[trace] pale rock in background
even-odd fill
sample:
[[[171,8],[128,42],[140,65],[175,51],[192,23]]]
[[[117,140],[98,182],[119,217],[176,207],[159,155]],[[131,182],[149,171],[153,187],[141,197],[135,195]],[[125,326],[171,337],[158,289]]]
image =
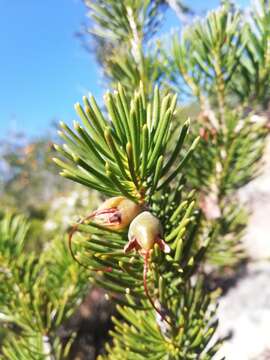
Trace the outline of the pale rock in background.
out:
[[[226,360],[270,360],[270,251],[270,141],[269,139],[264,159],[264,164],[261,175],[249,184],[239,191],[240,202],[245,203],[251,213],[245,237],[244,236],[243,243],[250,260],[247,264],[244,274],[236,283],[220,300],[220,304],[218,312],[219,324],[217,336],[226,336],[231,332],[231,338],[226,341],[218,354],[217,360],[225,356]]]

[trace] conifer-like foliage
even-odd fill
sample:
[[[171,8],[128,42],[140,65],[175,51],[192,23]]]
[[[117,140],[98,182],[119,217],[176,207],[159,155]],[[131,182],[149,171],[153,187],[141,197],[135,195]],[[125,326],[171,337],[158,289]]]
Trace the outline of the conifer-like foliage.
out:
[[[48,358],[63,359],[67,356],[72,339],[67,339],[63,345],[57,335],[58,327],[74,312],[74,307],[86,291],[87,275],[80,272],[79,266],[71,259],[66,245],[61,239],[57,239],[40,255],[26,249],[28,233],[31,233],[30,224],[23,216],[8,214],[0,222],[0,257],[1,261],[0,280],[0,321],[3,332],[3,338],[1,335],[1,358],[10,360],[27,359],[44,359]]]
[[[240,241],[247,219],[245,212],[240,208],[235,196],[236,190],[252,179],[256,174],[264,146],[264,141],[267,131],[264,123],[254,123],[254,109],[247,109],[247,101],[252,95],[252,86],[256,81],[251,74],[261,77],[260,71],[249,70],[247,75],[247,63],[254,62],[254,67],[258,66],[259,61],[251,50],[247,37],[261,39],[261,52],[265,51],[265,36],[267,39],[267,4],[262,2],[259,14],[252,16],[255,22],[261,21],[260,32],[254,30],[254,25],[243,25],[240,12],[226,5],[208,15],[206,19],[197,21],[184,31],[180,40],[175,36],[172,46],[172,55],[167,56],[168,69],[160,68],[160,56],[146,64],[147,52],[143,45],[147,37],[143,30],[151,16],[145,9],[151,5],[158,12],[158,3],[149,2],[145,8],[139,1],[132,6],[126,1],[119,2],[126,26],[119,24],[110,24],[109,15],[119,7],[106,1],[102,4],[92,6],[95,35],[106,40],[113,50],[122,42],[128,51],[113,54],[113,61],[104,63],[106,72],[117,90],[112,94],[107,94],[105,98],[107,116],[101,112],[92,98],[84,100],[85,108],[75,105],[85,128],[75,123],[73,131],[63,124],[61,135],[67,143],[62,148],[56,147],[68,161],[55,160],[64,169],[62,175],[101,191],[107,195],[122,195],[144,207],[158,217],[164,230],[164,239],[172,251],[165,255],[156,244],[152,249],[147,281],[155,308],[145,290],[143,258],[138,251],[128,255],[123,250],[127,242],[127,229],[120,232],[103,227],[92,220],[79,224],[77,228],[87,236],[76,239],[77,256],[80,262],[89,269],[96,270],[110,268],[112,272],[104,272],[94,277],[97,284],[107,289],[110,295],[121,305],[118,309],[124,319],[124,323],[114,318],[113,344],[107,348],[109,359],[128,358],[175,359],[212,358],[220,343],[207,346],[217,325],[212,318],[210,295],[204,290],[204,278],[200,279],[197,272],[205,261],[221,266],[233,265],[243,257]],[[162,77],[168,77],[169,83],[175,88],[183,80],[180,90],[189,90],[201,107],[196,120],[192,119],[191,134],[185,140],[189,124],[178,117],[176,97],[152,87],[158,78],[149,76],[148,65],[153,71],[158,68]],[[244,81],[249,87],[244,99],[236,85]],[[125,62],[130,65],[128,74],[123,70]],[[194,194],[193,189],[197,190],[197,205],[193,202]],[[134,37],[134,29],[139,29],[139,37]],[[198,134],[202,135],[200,143],[196,147]],[[120,80],[125,86],[115,85]],[[131,22],[131,14],[136,14]],[[106,36],[111,31],[114,36]]]
[[[218,322],[216,315],[218,291],[210,292],[206,284],[213,268],[221,273],[227,268],[235,266],[246,256],[240,242],[248,220],[247,212],[238,202],[237,191],[255,177],[259,172],[269,124],[267,117],[270,89],[270,7],[268,1],[260,0],[251,8],[248,17],[228,2],[191,23],[166,41],[160,41],[158,30],[162,25],[162,15],[170,6],[180,12],[185,10],[180,1],[146,0],[115,0],[85,1],[90,21],[88,32],[95,45],[96,55],[111,89],[104,95],[104,106],[99,104],[92,95],[83,97],[82,103],[74,105],[79,120],[74,122],[72,127],[61,121],[59,134],[61,138],[55,147],[57,154],[53,161],[60,167],[62,176],[87,188],[97,191],[105,201],[100,207],[71,225],[65,240],[59,234],[38,254],[29,248],[28,239],[31,234],[31,224],[21,216],[5,214],[0,223],[0,291],[1,355],[6,359],[66,359],[73,337],[61,342],[58,331],[61,325],[75,310],[85,293],[89,281],[107,290],[107,299],[117,304],[118,316],[113,317],[114,328],[110,333],[112,339],[99,359],[162,359],[213,359],[222,342],[213,338]]]
[[[173,250],[169,255],[157,254],[158,248],[154,250],[151,258],[152,286],[161,309],[170,314],[173,325],[170,334],[166,333],[162,349],[156,346],[156,353],[147,341],[143,341],[145,328],[140,318],[140,312],[127,309],[140,305],[136,286],[140,277],[133,284],[129,278],[124,281],[124,273],[130,271],[126,264],[129,256],[122,257],[117,253],[117,261],[112,261],[114,254],[103,248],[95,249],[93,245],[88,245],[90,257],[98,262],[89,261],[80,251],[79,258],[92,266],[111,266],[114,271],[97,278],[98,284],[126,295],[126,299],[121,298],[124,307],[119,309],[127,323],[123,325],[115,319],[114,346],[109,348],[110,358],[118,358],[130,350],[130,358],[142,358],[148,355],[152,358],[196,358],[200,352],[193,351],[188,340],[184,346],[176,335],[180,325],[175,309],[166,298],[173,287],[174,270],[170,270],[168,262],[171,256],[181,265],[180,285],[176,292],[184,294],[191,275],[195,273],[201,261],[221,266],[235,265],[244,255],[240,243],[247,220],[247,215],[236,199],[236,190],[256,176],[263,152],[267,127],[265,122],[256,122],[254,115],[268,104],[266,79],[268,75],[263,69],[268,63],[269,25],[269,6],[267,2],[261,1],[257,9],[246,23],[241,13],[229,4],[209,13],[205,19],[196,21],[183,31],[181,37],[175,36],[170,54],[165,48],[163,63],[167,63],[167,68],[161,66],[160,54],[150,61],[152,69],[159,69],[159,78],[145,77],[147,66],[145,62],[141,61],[137,80],[129,83],[126,98],[130,100],[130,119],[133,107],[132,90],[137,93],[139,77],[147,100],[151,104],[146,112],[149,140],[149,145],[152,141],[150,119],[155,118],[153,110],[157,96],[151,89],[156,81],[167,78],[167,84],[180,92],[189,93],[199,105],[199,113],[192,117],[191,134],[184,143],[181,135],[186,126],[176,110],[170,138],[176,146],[166,143],[169,138],[162,136],[167,148],[160,146],[155,159],[155,174],[151,170],[153,153],[147,157],[151,172],[144,179],[137,171],[144,159],[143,128],[135,134],[142,149],[133,152],[134,167],[130,168],[128,151],[121,142],[119,152],[126,150],[126,171],[131,170],[129,175],[137,189],[143,184],[143,200],[155,215],[161,219],[165,232],[165,239]],[[100,40],[105,38],[111,49],[116,49],[122,40],[128,51],[113,53],[113,61],[103,63],[105,72],[112,81],[120,81],[126,85],[127,73],[119,70],[119,65],[130,61],[130,56],[134,54],[134,33],[118,23],[114,34],[121,34],[121,38],[106,36],[114,28],[104,10],[114,11],[114,5],[106,1],[101,6],[95,5],[92,9],[92,30],[96,26],[104,31],[95,34]],[[189,211],[188,189],[197,189],[199,211]],[[147,38],[142,30],[139,38],[141,60],[149,54],[144,44]],[[120,167],[114,178],[122,181],[116,187],[120,190],[126,184]],[[130,78],[135,78],[138,61],[133,58],[129,70]],[[119,5],[128,22],[129,2],[121,1]],[[133,19],[137,29],[143,29],[147,16]],[[164,295],[159,280],[168,277],[169,281]],[[142,3],[135,3],[133,11],[138,15],[143,8]],[[166,91],[161,93],[160,110],[165,106]],[[194,151],[193,141],[199,133],[202,139]],[[179,212],[174,207],[177,200],[176,193],[181,193]],[[158,1],[146,3],[156,8],[158,17]],[[174,348],[167,347],[166,342],[169,338],[174,344]],[[159,119],[160,127],[167,122],[162,115]],[[123,234],[123,242],[117,249],[120,254],[126,238]],[[258,97],[254,97],[254,86],[257,82]],[[85,225],[79,225],[79,229],[90,232]],[[142,262],[139,254],[131,258],[132,262],[137,258]],[[180,156],[178,165],[171,160]],[[205,348],[199,335],[200,349]],[[166,161],[171,165],[171,171],[164,165]],[[136,140],[129,139],[133,149]],[[105,52],[112,60],[112,52]],[[180,127],[180,135],[173,136]],[[186,161],[191,153],[190,161],[187,166]],[[182,306],[177,302],[178,311]],[[252,100],[253,108],[248,107]],[[259,86],[264,89],[260,94]],[[173,234],[177,238],[172,242]],[[158,314],[154,312],[156,322]],[[110,114],[110,121],[115,122]],[[114,162],[119,164],[116,156]],[[114,276],[115,269],[119,270]],[[159,110],[163,114],[167,111]]]
[[[198,247],[196,239],[196,221],[197,213],[195,209],[194,192],[185,192],[184,168],[195,149],[197,138],[187,150],[182,149],[189,126],[187,121],[180,130],[177,143],[167,153],[167,149],[174,127],[174,112],[176,104],[176,97],[169,94],[161,96],[159,88],[155,88],[152,101],[147,101],[142,86],[135,93],[134,97],[128,102],[123,88],[119,85],[117,93],[106,95],[108,118],[98,108],[93,98],[84,98],[85,107],[75,106],[83,124],[74,123],[74,131],[64,124],[60,124],[63,130],[60,134],[66,143],[61,147],[55,146],[65,160],[55,159],[56,163],[63,169],[62,175],[73,180],[100,191],[109,196],[121,195],[135,202],[155,215],[162,223],[164,240],[171,248],[170,254],[164,254],[156,244],[151,248],[149,268],[146,277],[147,284],[143,281],[144,266],[142,253],[136,252],[125,254],[124,248],[128,241],[127,228],[115,231],[112,226],[103,225],[94,219],[81,222],[76,228],[87,236],[77,241],[78,260],[83,266],[96,271],[103,269],[95,278],[96,283],[109,291],[114,298],[118,292],[117,302],[124,306],[118,310],[129,323],[124,326],[125,332],[132,332],[125,338],[122,334],[116,335],[110,358],[117,358],[128,348],[130,352],[130,358],[140,358],[149,354],[149,358],[163,358],[169,354],[173,358],[185,359],[187,355],[194,358],[199,354],[209,359],[216,350],[217,346],[205,349],[213,334],[216,326],[209,308],[211,300],[201,285],[194,283],[191,278],[195,273],[208,246],[208,238]],[[150,328],[154,342],[147,337],[144,344],[138,341]],[[147,293],[149,290],[159,312],[154,309]],[[143,323],[141,312],[147,316]],[[117,326],[116,331],[122,332],[121,327]],[[197,308],[192,315],[193,307]],[[188,333],[193,334],[190,339]]]
[[[174,84],[178,74],[189,94],[193,96],[199,104],[200,110],[193,128],[195,137],[198,131],[203,139],[197,149],[190,171],[189,180],[201,193],[201,207],[205,217],[203,227],[214,228],[214,235],[209,248],[209,261],[221,266],[236,263],[244,256],[240,241],[247,219],[247,215],[236,199],[236,190],[246,184],[257,175],[265,143],[264,139],[268,132],[267,121],[260,112],[269,102],[269,85],[265,81],[270,76],[263,71],[268,65],[270,11],[268,2],[260,1],[245,24],[245,19],[240,12],[230,5],[226,5],[215,11],[210,12],[205,19],[199,20],[185,29],[179,37],[175,35],[172,46],[172,56],[170,60],[172,73],[171,79]],[[253,90],[256,83],[258,90]]]
[[[134,90],[138,87],[140,82],[142,82],[147,94],[152,92],[152,86],[154,82],[159,81],[162,76],[161,65],[158,60],[159,56],[159,48],[151,41],[162,23],[164,12],[168,6],[165,0],[141,0],[131,1],[127,0],[115,1],[103,0],[105,1],[85,1],[90,16],[92,20],[91,27],[87,30],[92,36],[96,56],[101,64],[105,75],[115,88],[118,81],[123,85],[128,93],[132,94]]]
[[[164,189],[176,180],[182,168],[194,150],[198,137],[193,143],[183,157],[178,157],[188,130],[188,123],[185,123],[179,132],[179,136],[171,154],[167,156],[167,150],[174,127],[172,121],[176,105],[176,96],[168,94],[162,98],[157,86],[154,91],[153,101],[147,102],[142,84],[140,88],[136,93],[134,97],[129,101],[122,86],[118,85],[118,91],[113,94],[107,92],[105,99],[109,118],[108,122],[97,105],[93,97],[83,99],[85,105],[84,109],[79,103],[75,105],[76,110],[82,121],[84,127],[74,121],[74,132],[65,124],[61,122],[62,131],[58,133],[67,142],[61,147],[55,147],[69,161],[63,162],[55,158],[55,162],[63,168],[62,175],[100,191],[109,196],[118,195],[123,195],[135,202],[142,203],[149,202],[153,194],[158,190]]]

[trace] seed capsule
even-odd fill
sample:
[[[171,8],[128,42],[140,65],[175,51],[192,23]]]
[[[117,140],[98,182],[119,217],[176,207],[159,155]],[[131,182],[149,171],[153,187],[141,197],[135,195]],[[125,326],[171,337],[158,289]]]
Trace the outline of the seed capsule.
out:
[[[131,223],[129,228],[128,237],[129,241],[124,248],[124,252],[128,252],[134,250],[138,251],[143,257],[144,261],[143,276],[143,282],[145,293],[148,299],[152,306],[159,315],[161,320],[167,322],[170,326],[171,324],[164,315],[160,308],[156,305],[149,292],[147,284],[147,276],[151,252],[155,244],[158,244],[161,250],[166,253],[170,252],[170,247],[162,239],[163,231],[162,226],[158,218],[153,215],[148,211],[144,211],[135,218]]]
[[[92,219],[96,222],[106,227],[114,230],[118,230],[126,228],[130,223],[141,211],[141,207],[137,204],[126,198],[122,196],[114,197],[107,200],[95,211],[90,214],[84,218],[78,223],[74,225],[71,229],[69,233],[68,239],[69,247],[71,254],[75,261],[79,262],[76,258],[73,252],[72,247],[72,239],[74,234],[78,229],[78,225],[82,224],[88,220]],[[85,266],[81,262],[80,265]]]
[[[126,198],[122,196],[117,196],[119,197],[114,197],[107,200],[98,208],[98,210],[93,213],[91,217],[96,221],[107,227],[111,228],[116,230],[126,228],[130,223],[141,211],[141,207],[137,204]]]
[[[139,250],[144,253],[153,249],[155,243],[158,244],[162,251],[168,253],[170,250],[169,246],[162,240],[163,231],[162,226],[158,218],[153,215],[148,211],[144,211],[136,217],[131,223],[129,229],[128,235],[129,241],[123,250],[126,252],[133,250],[131,249]]]

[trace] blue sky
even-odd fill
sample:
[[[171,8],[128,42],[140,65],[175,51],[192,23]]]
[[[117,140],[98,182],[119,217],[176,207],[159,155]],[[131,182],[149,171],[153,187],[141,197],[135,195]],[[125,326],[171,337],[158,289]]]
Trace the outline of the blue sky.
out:
[[[73,107],[74,103],[81,100],[82,96],[90,91],[99,99],[104,91],[102,84],[101,72],[92,56],[84,50],[75,34],[86,20],[86,12],[82,0],[0,0],[1,9],[0,28],[0,139],[11,131],[22,131],[29,136],[42,135],[48,131],[52,120],[64,120],[69,122],[76,117]],[[201,11],[205,8],[215,8],[220,1],[215,0],[201,1],[197,0],[189,1],[185,3],[191,5],[193,9]],[[163,30],[167,30],[172,26],[177,26],[177,19],[170,13]],[[248,4],[248,0],[241,0],[240,5]]]

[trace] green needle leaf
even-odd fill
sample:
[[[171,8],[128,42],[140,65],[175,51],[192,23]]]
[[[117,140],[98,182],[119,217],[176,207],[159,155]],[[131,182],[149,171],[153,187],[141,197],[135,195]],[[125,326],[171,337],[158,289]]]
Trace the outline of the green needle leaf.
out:
[[[148,127],[146,124],[143,126],[142,133],[142,154],[141,171],[141,175],[142,179],[144,179],[146,174],[147,167],[148,149],[148,144],[149,138]]]
[[[185,121],[185,123],[180,131],[179,137],[177,143],[171,156],[167,163],[164,167],[162,173],[162,175],[165,175],[169,170],[179,155],[183,144],[189,129],[190,123],[189,119],[186,123]]]
[[[167,179],[159,186],[158,190],[168,185],[180,172],[180,171],[191,156],[193,154],[194,150],[200,139],[200,137],[197,137],[192,144],[185,156],[177,167]]]
[[[129,176],[127,175],[126,170],[124,165],[120,154],[120,150],[118,150],[115,144],[114,140],[112,136],[111,130],[110,128],[106,128],[104,135],[108,144],[110,147],[113,153],[115,159],[124,178],[125,178],[128,180],[130,180]]]
[[[162,154],[158,159],[156,166],[156,167],[152,184],[151,190],[151,194],[153,194],[157,186],[159,180],[160,180],[164,158]]]

